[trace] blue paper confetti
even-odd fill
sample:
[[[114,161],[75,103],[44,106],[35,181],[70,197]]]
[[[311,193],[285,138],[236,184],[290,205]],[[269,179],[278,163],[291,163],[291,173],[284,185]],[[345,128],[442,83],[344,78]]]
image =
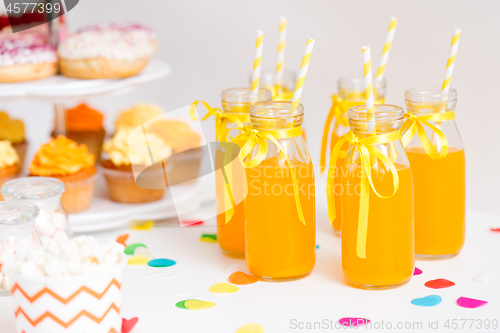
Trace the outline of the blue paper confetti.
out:
[[[442,300],[441,296],[437,295],[429,295],[422,298],[417,298],[412,300],[411,303],[415,305],[420,306],[429,307],[437,305],[442,302]]]

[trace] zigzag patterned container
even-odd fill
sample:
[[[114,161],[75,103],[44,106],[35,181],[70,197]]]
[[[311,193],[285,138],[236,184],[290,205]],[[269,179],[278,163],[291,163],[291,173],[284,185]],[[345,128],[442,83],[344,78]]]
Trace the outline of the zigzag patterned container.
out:
[[[122,285],[124,269],[127,261],[123,257],[121,263],[115,268],[87,275],[61,278],[35,278],[17,275],[11,272],[8,263],[2,270],[9,276],[17,331],[19,333],[69,333],[117,333],[121,332],[122,318],[120,314],[122,303]]]

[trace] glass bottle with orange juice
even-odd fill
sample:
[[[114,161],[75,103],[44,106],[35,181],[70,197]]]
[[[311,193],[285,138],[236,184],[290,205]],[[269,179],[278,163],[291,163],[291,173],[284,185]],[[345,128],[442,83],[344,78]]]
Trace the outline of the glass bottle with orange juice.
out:
[[[303,105],[291,109],[291,102],[261,102],[250,105],[251,128],[247,128],[246,132],[235,138],[234,142],[246,135],[246,142],[254,142],[252,150],[245,152],[245,163],[248,187],[248,193],[245,201],[246,227],[246,249],[245,254],[247,265],[251,273],[260,279],[270,281],[282,281],[298,279],[309,274],[315,265],[315,182],[313,166],[302,133]]]
[[[226,216],[228,208],[227,191],[226,193],[225,181],[222,173],[216,172],[216,202],[217,208],[218,242],[223,252],[231,257],[243,258],[245,254],[245,205],[244,200],[235,203],[234,212],[230,220],[226,224]],[[218,133],[218,141],[230,141],[229,135],[234,136],[239,132],[230,129],[244,125],[249,125],[249,109],[251,104],[258,101],[271,101],[271,93],[268,89],[260,88],[258,94],[252,94],[250,88],[234,88],[223,91],[221,95],[222,99],[223,112],[226,116],[230,115],[231,118],[225,118],[222,129],[217,129]],[[230,176],[232,179],[232,188],[236,190],[239,186],[238,182],[245,179],[245,174],[237,169]],[[220,145],[216,151],[216,156],[215,161],[223,161],[228,155],[224,146]]]
[[[405,96],[408,120],[405,124],[404,129],[414,122],[420,122],[425,133],[414,135],[408,143],[406,149],[414,180],[415,230],[415,251],[417,259],[430,260],[448,258],[457,255],[461,250],[465,240],[465,157],[463,144],[454,119],[454,113],[457,102],[457,91],[451,88],[446,96],[442,96],[440,87],[418,87],[406,91]],[[430,142],[426,144],[425,135]]]
[[[345,76],[338,80],[338,94],[332,95],[332,106],[329,112],[323,133],[321,152],[321,173],[327,164],[326,157],[330,155],[334,146],[338,142],[339,138],[349,132],[350,128],[347,118],[347,111],[352,107],[365,104],[364,78],[356,76]],[[334,191],[334,198],[337,209],[337,215],[333,223],[333,229],[335,233],[340,236],[342,215],[340,207],[340,198],[342,193],[338,185],[334,189],[328,189]],[[383,79],[379,81],[374,81],[374,94],[375,104],[385,104],[386,80]],[[342,166],[346,161],[340,156],[337,161],[337,167],[335,170],[335,183],[340,184],[342,173]],[[326,152],[329,145],[329,153]]]
[[[342,246],[342,266],[344,275],[349,285],[363,289],[387,289],[399,286],[408,282],[413,274],[414,266],[413,201],[413,187],[410,166],[400,139],[400,129],[404,121],[402,108],[397,105],[374,105],[375,127],[374,132],[368,132],[368,123],[365,105],[349,108],[348,115],[351,131],[344,137],[349,144],[344,166],[345,174],[341,179],[343,191],[341,198],[342,222],[341,242]],[[336,149],[343,145],[341,140]]]

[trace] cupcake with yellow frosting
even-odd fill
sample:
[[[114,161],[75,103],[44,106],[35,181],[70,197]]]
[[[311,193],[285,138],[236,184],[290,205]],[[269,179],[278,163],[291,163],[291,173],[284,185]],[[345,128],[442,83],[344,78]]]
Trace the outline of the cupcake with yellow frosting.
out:
[[[0,140],[0,186],[7,181],[12,179],[16,177],[20,167],[19,161],[19,157],[16,151],[13,147],[10,141],[6,140]],[[4,199],[0,193],[0,195],[0,201]]]
[[[61,199],[63,206],[67,213],[74,213],[82,211],[88,208],[91,203],[95,185],[96,175],[95,159],[84,144],[79,144],[61,135],[59,135],[56,139],[52,138],[49,142],[40,147],[29,167],[30,176],[54,177],[64,182],[65,190]]]
[[[114,201],[124,203],[142,203],[156,201],[162,198],[167,185],[164,176],[164,161],[168,159],[172,153],[172,149],[165,141],[155,134],[148,131],[146,139],[141,131],[135,130],[130,127],[119,127],[113,137],[104,143],[103,151],[110,157],[102,161],[102,170],[108,185],[110,198]]]
[[[163,111],[160,106],[152,104],[144,104],[137,104],[128,109],[121,112],[118,116],[115,123],[115,127],[117,132],[120,128],[134,128],[138,127],[152,119],[154,123],[155,118],[159,117],[163,115]]]
[[[82,103],[73,108],[68,109],[65,111],[66,127],[66,137],[80,144],[85,144],[91,154],[93,154],[97,163],[100,159],[102,147],[105,135],[105,131],[103,126],[104,116],[97,110],[84,103]],[[51,136],[55,137],[55,130]]]
[[[21,120],[15,119],[10,118],[8,114],[4,112],[0,111],[0,140],[5,140],[10,141],[13,147],[16,151],[19,158],[19,164],[18,173],[22,172],[23,166],[28,144],[25,137],[25,131],[23,122]]]

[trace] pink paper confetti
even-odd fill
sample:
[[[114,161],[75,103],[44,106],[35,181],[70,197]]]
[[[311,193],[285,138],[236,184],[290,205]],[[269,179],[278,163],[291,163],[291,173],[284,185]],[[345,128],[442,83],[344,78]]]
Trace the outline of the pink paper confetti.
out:
[[[491,228],[489,229],[493,232],[500,232],[500,228]]]
[[[180,223],[181,227],[192,226],[198,226],[203,224],[205,222],[201,220],[181,220]]]
[[[122,333],[127,333],[131,332],[134,327],[137,323],[139,318],[135,317],[128,320],[124,318],[122,318]]]
[[[339,322],[342,326],[349,327],[353,327],[366,325],[371,320],[363,318],[346,317],[340,319]]]
[[[416,275],[420,275],[424,272],[422,270],[416,267],[415,267],[413,275],[415,276]]]
[[[457,299],[457,304],[462,307],[467,308],[476,308],[483,305],[489,303],[486,301],[475,299],[465,297],[461,297]]]

